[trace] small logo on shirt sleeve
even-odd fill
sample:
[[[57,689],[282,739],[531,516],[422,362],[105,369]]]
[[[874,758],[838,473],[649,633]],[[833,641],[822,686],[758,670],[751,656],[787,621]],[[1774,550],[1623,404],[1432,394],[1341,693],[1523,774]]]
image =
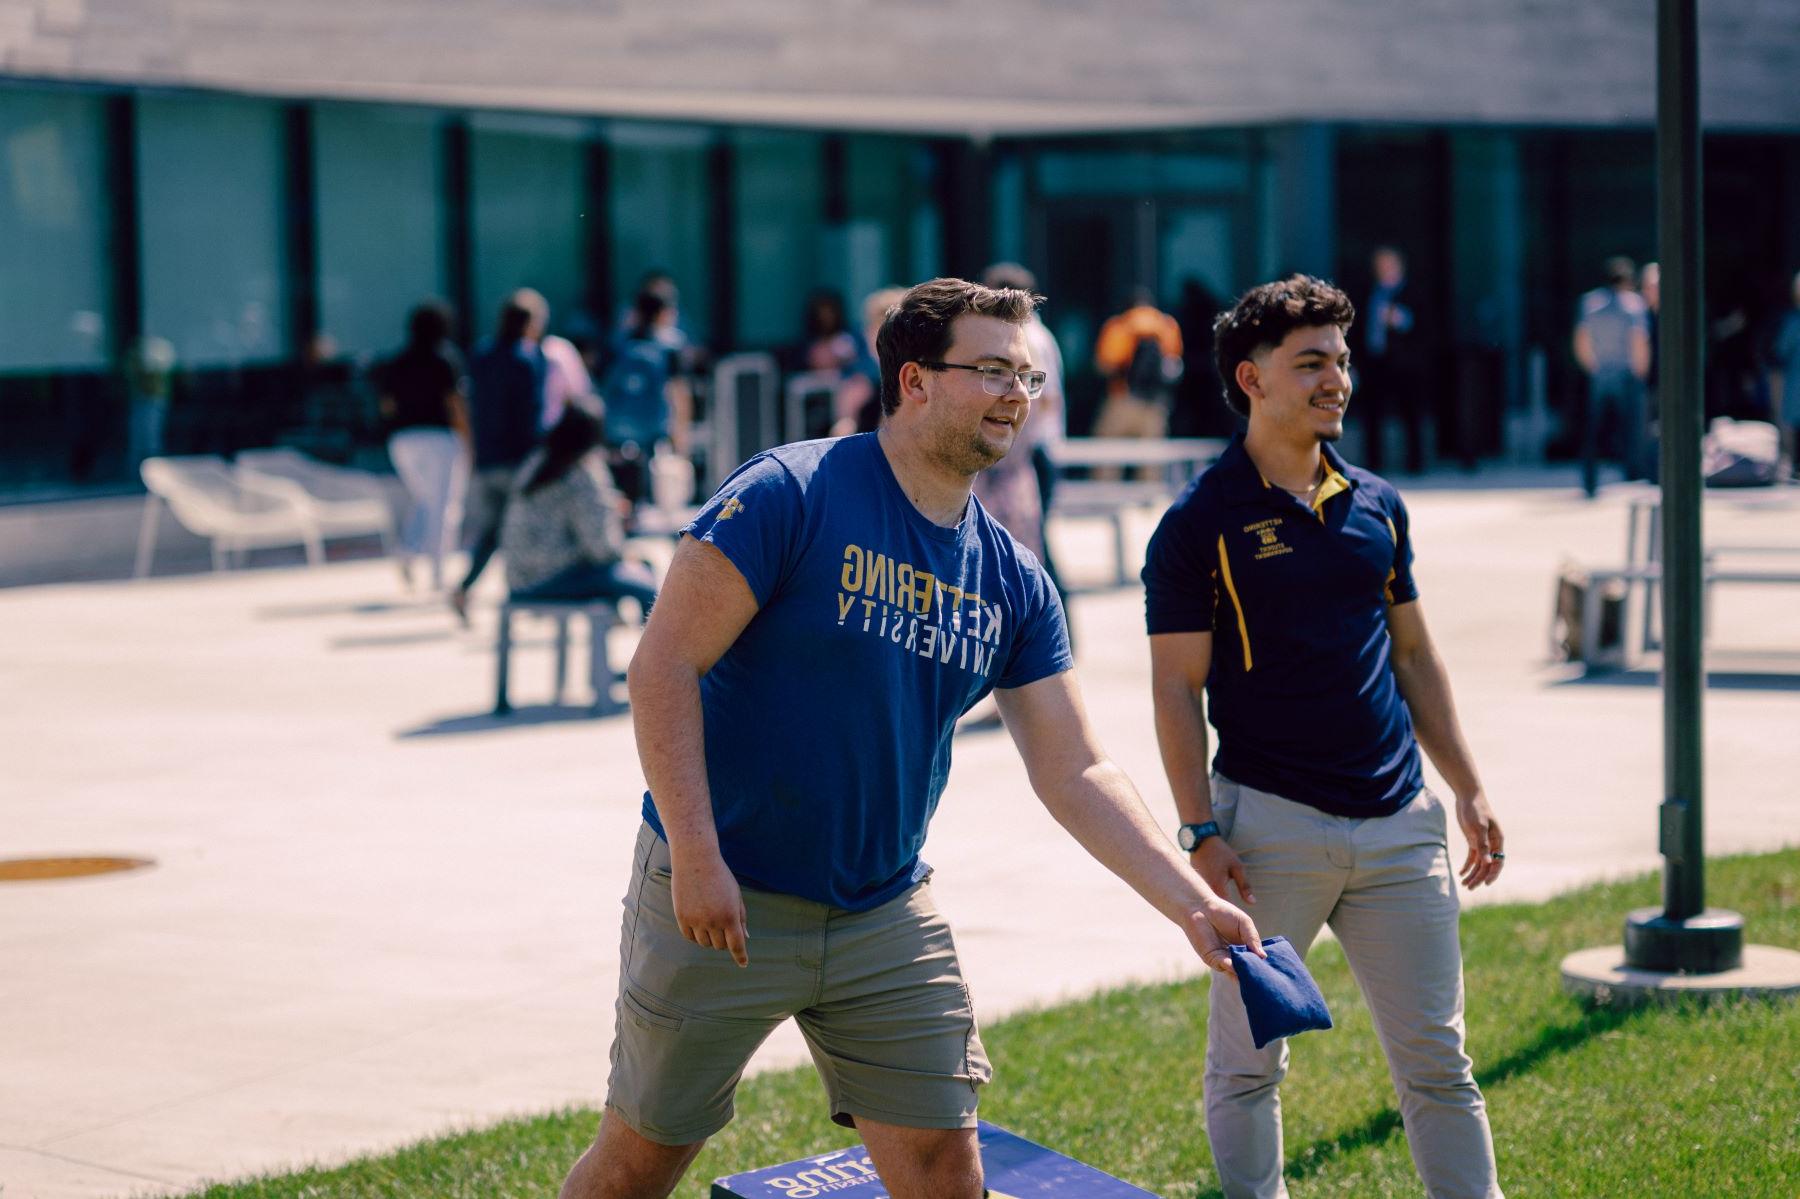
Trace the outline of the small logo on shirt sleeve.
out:
[[[745,506],[734,496],[728,498],[721,507],[720,511],[716,519],[720,521],[728,520],[745,510]]]

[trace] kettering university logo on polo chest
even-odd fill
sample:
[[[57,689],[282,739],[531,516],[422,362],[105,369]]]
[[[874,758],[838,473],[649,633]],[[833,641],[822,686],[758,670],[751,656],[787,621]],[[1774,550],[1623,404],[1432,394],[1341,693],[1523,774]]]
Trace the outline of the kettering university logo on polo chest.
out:
[[[1283,524],[1284,518],[1276,517],[1254,522],[1243,527],[1243,532],[1257,535],[1258,542],[1253,558],[1258,561],[1293,552],[1292,547],[1287,545],[1280,540],[1279,526]]]

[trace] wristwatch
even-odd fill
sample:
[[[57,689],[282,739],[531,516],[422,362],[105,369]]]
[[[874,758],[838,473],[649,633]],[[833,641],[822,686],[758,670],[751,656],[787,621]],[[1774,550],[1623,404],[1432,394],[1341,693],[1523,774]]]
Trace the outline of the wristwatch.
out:
[[[1203,823],[1181,825],[1178,831],[1177,843],[1184,852],[1193,853],[1207,838],[1221,836],[1221,831],[1216,821],[1207,821]]]

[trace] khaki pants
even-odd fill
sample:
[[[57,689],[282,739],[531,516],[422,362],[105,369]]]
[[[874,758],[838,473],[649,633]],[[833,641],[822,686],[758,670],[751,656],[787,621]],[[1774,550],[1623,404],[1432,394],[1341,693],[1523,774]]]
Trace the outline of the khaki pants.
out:
[[[1392,816],[1364,819],[1337,817],[1215,775],[1212,784],[1214,814],[1227,841],[1241,857],[1258,901],[1252,913],[1262,935],[1286,935],[1303,956],[1325,923],[1335,932],[1366,1000],[1391,1073],[1415,1166],[1432,1199],[1500,1197],[1486,1107],[1464,1050],[1463,991],[1458,931],[1459,905],[1447,844],[1445,807],[1426,789]],[[1285,1040],[1255,1050],[1236,982],[1212,976],[1205,1078],[1206,1127],[1226,1197],[1285,1197],[1279,1087],[1289,1062]]]

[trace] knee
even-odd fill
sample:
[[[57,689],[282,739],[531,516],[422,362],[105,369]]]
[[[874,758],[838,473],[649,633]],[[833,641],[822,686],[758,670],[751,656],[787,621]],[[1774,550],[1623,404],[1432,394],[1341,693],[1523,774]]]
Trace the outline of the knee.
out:
[[[1412,1097],[1425,1102],[1454,1106],[1469,1106],[1480,1102],[1480,1091],[1474,1079],[1470,1060],[1459,1049],[1452,1053],[1394,1063],[1394,1080],[1397,1092],[1403,1098]]]
[[[705,1143],[671,1146],[648,1140],[629,1127],[615,1112],[609,1110],[603,1118],[599,1134],[570,1172],[559,1192],[559,1199],[664,1199],[672,1192]]]
[[[1203,1077],[1205,1093],[1209,1096],[1230,1101],[1248,1100],[1277,1089],[1287,1074],[1287,1055],[1269,1051],[1260,1051],[1256,1055],[1226,1064],[1207,1063]]]
[[[944,1151],[917,1162],[918,1199],[980,1199],[984,1194],[983,1175],[979,1157],[958,1151]]]

